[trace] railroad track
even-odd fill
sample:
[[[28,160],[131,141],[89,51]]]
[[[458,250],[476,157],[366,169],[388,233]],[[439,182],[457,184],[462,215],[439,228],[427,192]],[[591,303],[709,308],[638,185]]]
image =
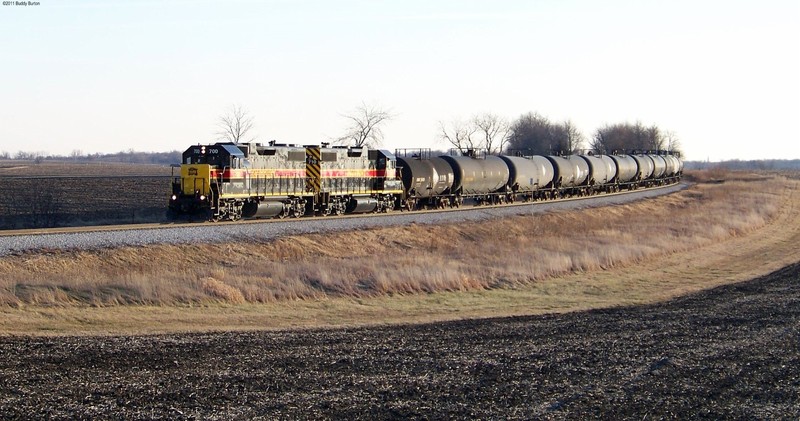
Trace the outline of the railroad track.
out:
[[[689,185],[685,182],[676,184],[647,189],[592,196],[568,198],[548,201],[516,203],[492,206],[464,206],[459,208],[376,214],[366,214],[288,219],[260,219],[213,223],[205,222],[184,222],[112,225],[0,231],[0,256],[34,250],[87,249],[158,244],[190,244],[210,242],[239,241],[243,239],[265,240],[277,238],[282,236],[402,225],[411,223],[424,224],[451,223],[476,221],[499,217],[620,204],[671,193],[685,188]]]

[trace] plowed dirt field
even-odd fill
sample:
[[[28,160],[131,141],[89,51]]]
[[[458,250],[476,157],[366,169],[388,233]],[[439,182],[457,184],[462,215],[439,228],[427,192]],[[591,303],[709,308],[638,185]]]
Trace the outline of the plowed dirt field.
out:
[[[330,418],[369,419],[402,418],[447,419],[572,419],[599,418],[614,419],[690,418],[729,419],[799,419],[800,408],[800,262],[758,279],[708,290],[659,304],[553,315],[368,328],[181,335],[106,337],[0,337],[0,413],[5,418],[112,419],[307,419]]]

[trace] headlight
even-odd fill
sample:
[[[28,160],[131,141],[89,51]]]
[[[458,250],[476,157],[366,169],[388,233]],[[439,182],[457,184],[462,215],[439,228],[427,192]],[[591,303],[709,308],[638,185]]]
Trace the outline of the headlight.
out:
[[[205,200],[207,198],[203,195],[201,195],[200,198],[201,201]]]
[[[176,195],[172,195],[171,198],[171,200],[175,201],[176,199],[177,201],[177,197]]]

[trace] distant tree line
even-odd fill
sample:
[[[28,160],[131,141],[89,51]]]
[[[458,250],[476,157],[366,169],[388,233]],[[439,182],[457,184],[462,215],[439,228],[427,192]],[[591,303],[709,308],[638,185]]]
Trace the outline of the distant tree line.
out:
[[[482,112],[467,118],[455,119],[449,122],[439,121],[438,139],[462,154],[471,153],[538,155],[556,154],[561,155],[573,154],[587,149],[586,138],[571,120],[555,122],[536,112],[530,112],[522,115],[513,121],[489,112]],[[627,151],[664,150],[680,153],[679,140],[673,131],[667,131],[654,124],[647,126],[638,121],[634,123],[625,122],[605,125],[594,132],[588,142],[588,148],[598,153],[611,153]],[[363,146],[378,147],[383,140],[382,127],[395,116],[380,106],[363,103],[352,113],[342,115],[351,123],[344,135],[334,139],[335,143],[359,147]],[[223,120],[226,127],[232,126],[227,120]]]
[[[440,121],[439,139],[460,151],[479,150],[493,154],[500,153],[530,155],[567,155],[590,149],[598,153],[611,153],[638,150],[667,150],[680,153],[680,147],[678,139],[674,132],[664,130],[655,125],[645,126],[641,122],[608,124],[596,130],[589,141],[587,148],[586,138],[571,120],[555,122],[537,112],[530,112],[522,115],[510,123],[502,117],[489,113],[477,114],[466,120],[456,120],[447,125]]]
[[[660,150],[679,151],[678,139],[673,132],[665,132],[656,125],[644,126],[640,121],[633,124],[627,123],[622,123],[607,125],[597,130],[590,142],[591,149],[603,153],[612,153],[616,151],[629,150]]]
[[[181,161],[181,151],[159,152],[140,152],[129,149],[130,150],[113,153],[100,154],[102,153],[84,154],[79,150],[74,150],[68,155],[60,155],[48,154],[41,152],[32,152],[20,151],[12,156],[9,152],[4,151],[0,152],[0,159],[7,160],[17,160],[32,161],[35,163],[41,163],[47,161],[56,161],[61,162],[65,161],[85,163],[88,162],[98,162],[121,163],[145,164],[168,165]]]
[[[463,154],[475,152],[494,154],[502,153],[524,155],[565,155],[578,153],[587,149],[586,137],[571,120],[555,122],[537,112],[529,112],[510,122],[505,118],[489,112],[475,114],[467,119],[457,119],[447,124],[440,120],[438,138]],[[598,153],[621,153],[625,151],[666,150],[680,153],[680,143],[674,132],[661,129],[655,124],[646,126],[639,121],[608,124],[596,130],[588,141],[588,148]],[[351,123],[343,135],[332,139],[334,143],[359,147],[379,147],[383,139],[382,127],[394,117],[392,113],[377,105],[363,103],[353,112],[341,115]],[[112,154],[84,154],[79,150],[74,150],[69,156],[49,155],[39,152],[19,152],[12,157],[8,152],[0,152],[0,159],[12,159],[33,161],[37,163],[47,160],[87,162],[112,162],[146,164],[169,164],[180,162],[181,155],[180,151],[162,152],[137,152],[130,149]],[[219,140],[236,143],[257,140],[250,133],[254,126],[254,119],[244,107],[233,104],[228,111],[220,117],[216,136]]]
[[[722,168],[730,170],[765,170],[769,171],[786,170],[800,170],[800,159],[786,160],[781,160],[770,159],[766,160],[731,160],[719,162],[695,161],[685,161],[685,169],[711,169]]]

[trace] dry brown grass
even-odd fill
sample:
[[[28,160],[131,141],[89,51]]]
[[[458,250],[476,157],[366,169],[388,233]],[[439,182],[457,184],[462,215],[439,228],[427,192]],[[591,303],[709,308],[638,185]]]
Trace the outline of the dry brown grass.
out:
[[[457,292],[523,288],[542,280],[570,273],[582,273],[631,265],[661,255],[695,249],[756,230],[768,223],[781,206],[787,179],[755,181],[731,181],[721,184],[699,184],[677,194],[632,204],[535,216],[522,216],[465,225],[409,226],[324,235],[320,234],[282,238],[276,241],[178,246],[165,245],[95,251],[59,251],[0,258],[0,304],[13,307],[42,306],[192,305],[220,303],[272,303],[290,300],[315,300],[342,297],[358,298],[428,293]]]

